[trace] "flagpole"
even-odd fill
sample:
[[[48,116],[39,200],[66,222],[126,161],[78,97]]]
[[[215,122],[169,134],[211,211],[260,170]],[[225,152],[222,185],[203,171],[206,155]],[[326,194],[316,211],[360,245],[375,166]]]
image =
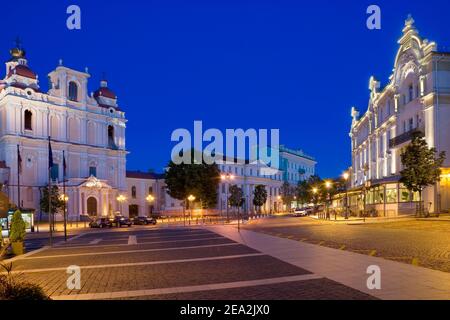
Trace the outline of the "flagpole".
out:
[[[18,195],[18,208],[20,211],[21,205],[20,188],[20,179],[21,163],[20,148],[18,143],[17,148],[17,177],[18,181],[17,185]]]
[[[48,192],[48,204],[49,224],[50,246],[54,245],[53,244],[53,226],[52,224],[53,220],[51,217],[51,201],[52,183],[51,179],[52,159],[52,153],[50,140],[50,136],[48,137],[49,149],[49,158],[48,177],[48,183],[49,187]]]
[[[67,243],[67,222],[66,203],[66,198],[67,200],[66,193],[66,188],[65,184],[66,180],[66,165],[65,154],[65,150],[63,150],[63,204],[64,224],[64,238]]]

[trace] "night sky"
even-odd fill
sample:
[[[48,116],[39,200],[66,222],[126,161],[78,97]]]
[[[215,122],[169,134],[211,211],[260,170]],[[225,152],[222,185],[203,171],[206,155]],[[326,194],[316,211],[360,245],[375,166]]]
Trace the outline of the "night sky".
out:
[[[46,74],[57,66],[58,60],[62,57],[65,66],[83,71],[87,65],[92,76],[88,91],[96,90],[102,73],[106,72],[110,87],[119,96],[119,103],[129,120],[127,131],[128,169],[155,170],[160,172],[167,163],[174,143],[170,142],[171,132],[179,127],[193,130],[193,120],[202,120],[205,128],[255,128],[280,129],[281,143],[293,148],[299,148],[318,159],[318,174],[324,177],[337,176],[351,164],[349,136],[351,106],[356,105],[360,111],[366,111],[368,100],[368,81],[372,73],[385,85],[392,70],[399,39],[407,14],[412,13],[421,36],[437,42],[441,50],[450,50],[449,0],[405,1],[263,1],[228,0],[182,1],[163,0],[159,1],[94,1],[60,1],[2,1],[2,31],[0,35],[0,60],[6,61],[15,38],[20,35],[32,69],[39,74],[42,89],[47,90]],[[82,30],[72,32],[66,28],[66,7],[71,4],[80,5],[82,12]],[[382,30],[374,31],[366,29],[366,9],[371,4],[380,5],[382,12]]]

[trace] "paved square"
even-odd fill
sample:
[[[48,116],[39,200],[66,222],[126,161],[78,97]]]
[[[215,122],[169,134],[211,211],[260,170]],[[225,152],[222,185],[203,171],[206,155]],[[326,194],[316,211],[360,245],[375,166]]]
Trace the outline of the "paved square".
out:
[[[369,295],[320,276],[302,268],[278,259],[230,239],[213,231],[200,228],[169,228],[135,229],[132,228],[90,232],[71,240],[70,242],[36,252],[14,262],[14,270],[29,281],[40,284],[53,299],[228,299],[232,300],[251,299],[375,299]],[[72,265],[80,266],[81,270],[81,290],[68,290],[66,282],[69,276],[66,271]]]

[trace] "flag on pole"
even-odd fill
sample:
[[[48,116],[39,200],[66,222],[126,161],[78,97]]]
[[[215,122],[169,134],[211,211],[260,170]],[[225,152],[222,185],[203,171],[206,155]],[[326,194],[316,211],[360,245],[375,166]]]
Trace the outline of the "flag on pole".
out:
[[[53,160],[52,148],[51,146],[50,137],[48,138],[49,146],[49,169],[52,169],[54,165]]]
[[[66,171],[67,167],[66,162],[65,153],[63,150],[63,174],[65,178],[66,175]]]
[[[22,160],[21,156],[20,149],[19,145],[17,145],[17,149],[18,165],[18,173],[21,174],[22,172]]]

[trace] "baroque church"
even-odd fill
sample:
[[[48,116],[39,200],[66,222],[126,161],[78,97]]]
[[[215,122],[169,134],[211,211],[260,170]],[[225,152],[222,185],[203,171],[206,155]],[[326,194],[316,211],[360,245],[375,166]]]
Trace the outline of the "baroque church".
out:
[[[127,192],[125,135],[126,123],[125,113],[119,108],[116,95],[108,86],[106,79],[102,80],[98,89],[89,95],[88,90],[89,73],[71,69],[63,65],[61,60],[57,68],[48,74],[49,88],[48,92],[43,92],[40,87],[38,75],[31,68],[24,49],[19,44],[10,51],[10,58],[6,63],[5,79],[0,80],[0,182],[3,192],[9,196],[10,202],[23,208],[35,209],[38,213],[42,189],[48,185],[49,172],[53,183],[61,187],[65,175],[66,194],[68,198],[67,213],[69,220],[77,220],[80,214],[88,214],[92,216],[110,215],[120,210],[120,205],[117,200],[118,196]],[[53,155],[53,166],[49,169],[49,136]]]

